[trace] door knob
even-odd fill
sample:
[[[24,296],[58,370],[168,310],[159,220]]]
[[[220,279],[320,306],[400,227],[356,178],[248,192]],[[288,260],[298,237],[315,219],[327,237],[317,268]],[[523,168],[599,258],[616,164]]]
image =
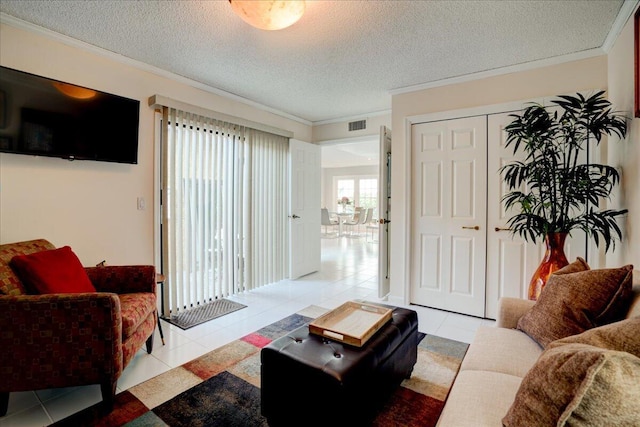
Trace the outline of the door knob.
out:
[[[296,219],[300,218],[301,217],[295,214],[291,215],[289,215],[289,218]]]
[[[391,222],[392,221],[382,218],[379,219],[379,224],[386,224]]]
[[[495,229],[493,229],[497,232],[504,231],[512,231],[510,230],[512,229],[508,228],[495,227]]]
[[[479,230],[480,228],[480,227],[476,225],[477,226],[462,226],[462,229],[466,229]]]

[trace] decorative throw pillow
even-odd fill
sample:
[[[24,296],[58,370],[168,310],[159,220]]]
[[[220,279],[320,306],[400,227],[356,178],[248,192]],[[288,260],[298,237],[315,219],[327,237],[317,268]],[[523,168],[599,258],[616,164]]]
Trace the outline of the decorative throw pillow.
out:
[[[582,257],[577,257],[575,261],[560,269],[551,274],[557,275],[574,273],[577,272],[590,270],[590,267],[586,261]]]
[[[517,323],[517,328],[528,335],[544,348],[553,341],[583,332],[594,327],[610,323],[622,319],[626,313],[631,299],[632,274],[633,266],[628,265],[620,268],[577,271],[569,273],[559,271],[551,275],[537,302]],[[579,260],[567,267],[575,268]]]
[[[599,348],[583,344],[570,343],[551,348],[545,351],[523,379],[514,401],[506,415],[502,420],[504,426],[575,426],[579,425],[626,426],[640,426],[640,413],[637,406],[640,399],[640,358],[629,353]]]
[[[588,330],[580,334],[567,337],[550,343],[548,347],[549,349],[566,344],[575,343],[585,344],[611,350],[628,352],[640,358],[640,317],[635,317]]]
[[[34,294],[96,292],[95,288],[89,279],[80,261],[68,245],[58,249],[43,251],[27,255],[21,255],[13,257],[10,264],[28,291]]]

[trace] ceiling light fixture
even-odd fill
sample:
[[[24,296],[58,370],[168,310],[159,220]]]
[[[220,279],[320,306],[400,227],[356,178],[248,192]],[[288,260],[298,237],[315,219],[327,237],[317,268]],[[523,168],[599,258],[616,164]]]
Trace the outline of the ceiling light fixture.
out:
[[[244,21],[257,28],[265,30],[279,30],[291,26],[300,19],[305,10],[305,1],[284,1],[228,0],[235,13],[241,17]]]

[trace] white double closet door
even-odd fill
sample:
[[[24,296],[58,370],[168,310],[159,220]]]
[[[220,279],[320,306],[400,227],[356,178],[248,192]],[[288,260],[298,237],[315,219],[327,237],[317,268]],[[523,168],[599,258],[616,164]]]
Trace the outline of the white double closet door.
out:
[[[511,234],[506,223],[511,213],[505,212],[501,199],[508,190],[499,173],[499,168],[515,159],[511,148],[505,148],[506,136],[503,128],[513,120],[508,113],[502,113],[422,123],[412,125],[412,145],[410,299],[411,303],[482,317],[496,318],[498,299],[503,296],[526,298],[529,280],[542,259],[545,249],[542,243],[535,245]],[[572,233],[565,246],[567,257],[570,261],[577,256],[585,256],[585,239],[583,233]]]

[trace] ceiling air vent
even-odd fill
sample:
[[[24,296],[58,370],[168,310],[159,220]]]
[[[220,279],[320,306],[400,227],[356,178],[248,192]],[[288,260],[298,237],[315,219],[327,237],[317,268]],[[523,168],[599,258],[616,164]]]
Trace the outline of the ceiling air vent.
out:
[[[356,121],[350,122],[348,123],[349,127],[349,131],[354,131],[366,129],[366,120],[358,120],[360,121]]]

